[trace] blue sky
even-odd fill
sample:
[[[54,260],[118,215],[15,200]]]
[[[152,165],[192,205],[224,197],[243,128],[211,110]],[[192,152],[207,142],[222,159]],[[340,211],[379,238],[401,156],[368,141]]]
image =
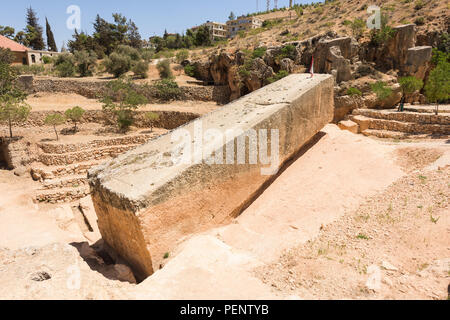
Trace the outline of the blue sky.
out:
[[[166,0],[82,0],[14,0],[12,1],[3,1],[0,13],[0,25],[7,25],[15,28],[17,32],[25,27],[25,18],[26,8],[30,6],[37,12],[41,24],[45,29],[45,17],[47,17],[54,33],[57,44],[60,49],[63,41],[67,42],[72,37],[73,31],[66,27],[66,21],[69,16],[66,12],[67,7],[71,5],[78,5],[81,10],[81,30],[92,33],[92,24],[97,13],[108,21],[112,20],[112,13],[119,12],[135,21],[144,39],[156,34],[162,34],[166,28],[170,32],[182,32],[191,27],[202,23],[208,20],[225,22],[231,11],[238,15],[256,11],[256,0],[174,0],[170,1]],[[288,6],[290,0],[279,0],[279,7]],[[266,0],[259,0],[259,7],[262,11],[266,5]],[[295,0],[296,3],[307,3],[312,1]]]

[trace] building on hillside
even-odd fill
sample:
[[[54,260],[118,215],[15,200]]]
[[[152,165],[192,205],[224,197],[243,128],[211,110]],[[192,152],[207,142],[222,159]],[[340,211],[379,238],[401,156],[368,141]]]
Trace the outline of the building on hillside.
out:
[[[44,62],[43,59],[44,56],[50,57],[50,58],[58,55],[62,53],[56,52],[47,51],[41,50],[34,50],[30,49],[27,51],[28,59],[28,65],[41,64]]]
[[[6,37],[0,35],[0,48],[7,49],[11,50],[13,53],[15,58],[12,64],[20,64],[24,65],[43,64],[43,57],[45,56],[52,57],[56,56],[60,54],[59,52],[53,52],[41,50],[33,50],[14,41]]]
[[[259,19],[261,18],[253,17],[241,16],[234,20],[231,20],[227,22],[228,35],[230,38],[234,38],[240,31],[248,31],[254,29],[260,28],[263,24],[263,20]]]
[[[207,22],[199,26],[192,27],[190,31],[196,32],[200,27],[205,26],[210,30],[211,39],[216,40],[223,40],[227,38],[228,38],[228,34],[227,25],[223,23],[217,22],[207,21]]]
[[[209,28],[212,39],[219,40],[223,40],[227,38],[228,38],[228,34],[227,25],[223,23],[208,21],[203,25],[208,27]]]

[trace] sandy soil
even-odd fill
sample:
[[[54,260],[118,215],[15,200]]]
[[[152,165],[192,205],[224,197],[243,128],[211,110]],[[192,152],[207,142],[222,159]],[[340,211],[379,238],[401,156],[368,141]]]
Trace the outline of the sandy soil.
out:
[[[32,107],[32,111],[46,111],[50,110],[59,111],[63,111],[75,106],[79,106],[87,110],[102,110],[102,103],[95,99],[89,99],[74,93],[70,94],[62,93],[38,93],[28,96],[27,103]],[[143,111],[168,111],[189,112],[201,114],[204,114],[212,111],[219,107],[216,102],[188,101],[175,101],[163,104],[147,104],[139,109]]]

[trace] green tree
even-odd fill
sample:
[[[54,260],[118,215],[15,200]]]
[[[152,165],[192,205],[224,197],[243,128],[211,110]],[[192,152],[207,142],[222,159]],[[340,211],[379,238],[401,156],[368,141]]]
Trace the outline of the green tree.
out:
[[[76,68],[75,64],[74,57],[72,54],[68,53],[63,53],[59,55],[58,55],[56,59],[54,64],[57,74],[61,77],[71,77],[75,75]]]
[[[43,28],[39,25],[37,16],[34,10],[31,7],[27,9],[27,13],[26,17],[27,25],[26,30],[25,28],[28,46],[35,50],[45,50],[45,44],[43,38]]]
[[[144,105],[149,102],[146,97],[136,91],[131,82],[126,82],[121,79],[109,82],[107,86],[107,91],[104,95],[102,100],[103,104],[103,110],[106,111],[111,112],[115,115],[118,126],[121,131],[127,131],[132,124],[133,124],[135,112],[140,106]]]
[[[439,103],[442,101],[447,101],[450,97],[450,63],[446,61],[441,61],[431,72],[428,79],[427,83],[425,87],[425,94],[429,102],[436,103],[436,108],[435,112],[437,116],[439,112]]]
[[[228,18],[230,20],[235,20],[236,18],[235,14],[233,13],[235,12],[231,12]]]
[[[158,121],[160,117],[158,113],[152,112],[147,112],[145,115],[145,117],[150,124],[151,132],[153,132],[153,128],[156,121]]]
[[[413,76],[409,76],[407,77],[403,77],[399,79],[399,83],[401,87],[402,91],[402,99],[400,104],[399,111],[403,111],[403,106],[408,95],[412,94],[423,87],[423,81]]]
[[[80,121],[83,116],[85,112],[85,110],[78,106],[74,107],[65,111],[65,115],[67,119],[71,120],[74,124],[74,132],[76,132],[78,131],[77,127],[77,123],[80,122]]]
[[[14,54],[9,50],[11,49],[6,49],[0,48],[0,64],[11,64],[14,60]]]
[[[110,56],[105,59],[104,64],[107,72],[112,73],[115,77],[119,77],[124,74],[131,70],[131,58],[128,56],[124,54],[120,54],[116,52],[113,52]]]
[[[90,76],[93,74],[93,69],[95,68],[97,61],[97,56],[94,51],[89,51],[84,50],[80,51],[76,51],[74,54],[74,61],[76,65],[78,71],[81,77],[85,77]]]
[[[64,116],[58,113],[53,113],[55,114],[50,114],[45,118],[44,122],[45,124],[53,126],[54,131],[56,135],[56,140],[59,141],[58,131],[57,130],[56,126],[64,124],[66,120]]]
[[[58,51],[52,30],[47,18],[46,19],[46,28],[47,42],[47,46],[49,51],[58,52]]]
[[[17,76],[9,64],[0,62],[0,121],[8,124],[9,128],[10,138],[13,138],[12,127],[13,123],[22,122],[26,120],[30,112],[31,108],[25,103],[26,95],[24,92],[15,86]]]
[[[15,31],[15,29],[9,26],[0,26],[0,35],[2,35],[10,39],[14,39]]]

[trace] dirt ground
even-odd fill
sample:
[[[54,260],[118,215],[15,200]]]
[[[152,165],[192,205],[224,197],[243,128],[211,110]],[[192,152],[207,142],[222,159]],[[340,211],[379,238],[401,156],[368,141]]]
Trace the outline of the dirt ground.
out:
[[[97,256],[89,256],[89,247],[83,243],[94,244],[85,235],[79,220],[65,204],[40,206],[32,202],[33,181],[26,177],[17,177],[10,171],[0,170],[0,298],[49,299],[229,299],[447,299],[447,288],[450,282],[450,225],[449,221],[450,171],[450,151],[448,141],[443,140],[404,142],[374,139],[342,131],[330,124],[323,131],[324,136],[286,169],[248,209],[230,225],[184,239],[172,252],[161,270],[138,285],[119,281],[107,273],[109,266]],[[103,269],[96,267],[93,260],[102,265]]]
[[[79,106],[86,110],[102,110],[102,103],[95,99],[90,99],[74,93],[69,94],[65,93],[37,93],[27,97],[27,103],[32,107],[32,111],[63,111],[75,106]],[[210,112],[219,107],[216,102],[188,101],[174,101],[169,103],[159,104],[149,104],[142,107],[138,110],[147,111],[168,111],[189,112],[203,114]]]
[[[411,173],[397,181],[383,192],[367,199],[355,212],[351,212],[332,224],[323,227],[317,238],[286,252],[276,263],[261,268],[256,272],[264,282],[270,284],[275,290],[307,299],[447,299],[450,280],[450,213],[449,209],[450,189],[450,165],[431,170],[423,170],[425,165],[435,161],[440,153],[439,150],[407,147],[396,150],[400,156],[399,160]]]

